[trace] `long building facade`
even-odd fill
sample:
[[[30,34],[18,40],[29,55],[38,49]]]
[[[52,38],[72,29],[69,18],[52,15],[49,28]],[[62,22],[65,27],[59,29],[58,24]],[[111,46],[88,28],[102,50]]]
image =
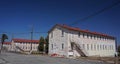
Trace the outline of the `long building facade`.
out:
[[[108,57],[112,57],[114,56],[116,52],[116,48],[115,37],[110,36],[108,35],[95,32],[93,32],[86,30],[82,30],[78,28],[70,27],[71,26],[56,24],[58,25],[56,25],[50,30],[48,34],[49,36],[49,53],[50,55],[55,54],[61,55],[62,56],[69,57],[73,56],[71,57],[86,56],[93,56]]]
[[[38,50],[39,40],[35,40],[21,39],[12,39],[11,46],[11,51],[16,51],[17,52],[22,51],[24,52],[27,51],[25,52],[30,51],[37,51]]]
[[[3,45],[4,50],[6,51],[10,51],[11,49],[11,42],[4,42]]]

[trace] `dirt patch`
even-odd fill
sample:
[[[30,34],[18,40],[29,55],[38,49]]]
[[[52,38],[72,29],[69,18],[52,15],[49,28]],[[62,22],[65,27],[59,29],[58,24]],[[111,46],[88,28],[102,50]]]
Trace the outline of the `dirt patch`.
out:
[[[79,59],[92,60],[97,61],[101,61],[106,62],[112,64],[120,64],[120,57],[79,57]]]

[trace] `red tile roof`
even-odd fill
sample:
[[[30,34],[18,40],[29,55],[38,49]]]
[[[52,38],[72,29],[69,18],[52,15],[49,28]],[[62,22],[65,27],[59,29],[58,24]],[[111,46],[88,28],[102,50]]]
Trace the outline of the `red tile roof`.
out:
[[[92,32],[88,30],[81,30],[80,28],[76,28],[65,25],[57,24],[48,32],[50,32],[57,26],[61,26],[59,27],[65,28],[69,30],[82,32],[91,34],[98,35],[111,38],[114,39],[115,39],[115,37],[104,34],[96,32]]]
[[[11,42],[5,42],[2,44],[11,45]]]
[[[14,38],[16,39],[11,39],[15,42],[24,43],[39,43],[39,40],[34,40],[22,39]]]

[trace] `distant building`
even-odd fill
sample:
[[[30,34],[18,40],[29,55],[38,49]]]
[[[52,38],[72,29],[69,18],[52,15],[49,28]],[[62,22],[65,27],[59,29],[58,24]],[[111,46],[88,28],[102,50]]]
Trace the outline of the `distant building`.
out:
[[[11,42],[5,42],[3,43],[3,47],[6,51],[10,51],[11,49]]]
[[[35,40],[21,39],[12,39],[11,46],[11,48],[12,46],[11,51],[31,51],[32,48],[32,51],[37,51],[38,50],[39,40]],[[32,47],[31,49],[31,45],[32,43]]]
[[[63,56],[69,57],[73,56],[71,57],[84,56],[96,56],[107,57],[114,56],[116,51],[115,41],[115,37],[110,36],[108,35],[95,32],[93,32],[86,30],[82,30],[78,28],[71,27],[66,25],[60,25],[58,24],[56,25],[50,30],[48,36],[49,34],[49,53],[50,55],[55,54]]]

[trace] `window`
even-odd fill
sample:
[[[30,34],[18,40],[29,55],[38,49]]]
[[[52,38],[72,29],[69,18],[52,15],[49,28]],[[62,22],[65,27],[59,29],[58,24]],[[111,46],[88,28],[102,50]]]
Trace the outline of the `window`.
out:
[[[34,46],[32,46],[32,49],[34,49]]]
[[[111,50],[113,50],[113,46],[111,44]]]
[[[35,50],[35,45],[34,48]]]
[[[24,50],[24,45],[23,48]]]
[[[83,32],[83,37],[84,39],[85,35]]]
[[[64,35],[64,31],[62,29],[62,38]]]
[[[93,48],[92,43],[91,45],[91,51]]]
[[[90,37],[92,40],[92,35]]]
[[[106,42],[108,40],[107,36],[106,38]]]
[[[111,50],[111,46],[109,44],[109,50]]]
[[[87,50],[89,50],[89,44],[87,44]]]
[[[99,40],[99,36],[97,36],[97,40]]]
[[[107,49],[105,44],[104,47],[105,51]]]
[[[89,35],[87,33],[87,38],[89,38]]]
[[[112,45],[110,45],[110,50],[112,50]]]
[[[27,50],[27,45],[26,48]]]
[[[85,49],[85,44],[83,44],[83,49]]]
[[[103,51],[105,48],[103,44],[103,46]]]
[[[78,34],[78,37],[80,37],[80,31]]]
[[[38,47],[35,48],[38,49]]]
[[[99,50],[99,45],[97,45],[97,50]]]
[[[107,47],[109,51],[110,49],[109,44]]]
[[[62,42],[62,51],[64,48],[64,44]]]
[[[100,40],[102,40],[102,37],[100,35]]]
[[[73,42],[71,42],[71,50],[73,50],[73,46],[74,46]]]
[[[104,40],[105,42],[105,38],[104,36]]]
[[[28,48],[31,49],[31,46]]]
[[[102,50],[102,45],[100,45],[100,50]]]
[[[103,36],[103,41],[105,39]]]
[[[51,44],[51,48],[53,51],[53,44]]]
[[[106,36],[105,39],[106,41]]]
[[[94,50],[96,50],[96,45],[94,43]]]
[[[96,38],[95,34],[94,36],[94,40]]]

